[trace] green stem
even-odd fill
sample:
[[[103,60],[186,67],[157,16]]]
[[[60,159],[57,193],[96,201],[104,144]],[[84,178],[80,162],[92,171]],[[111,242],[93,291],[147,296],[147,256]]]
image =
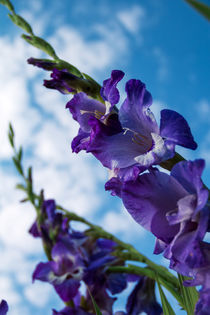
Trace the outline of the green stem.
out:
[[[153,262],[144,255],[139,252],[130,244],[124,242],[119,239],[110,233],[105,231],[99,226],[91,223],[87,220],[79,216],[74,213],[70,212],[62,207],[57,205],[57,209],[59,209],[66,213],[66,217],[67,217],[71,220],[81,222],[89,226],[90,226],[89,234],[108,239],[113,241],[117,243],[121,249],[126,250],[127,250],[127,252],[117,251],[115,252],[116,256],[121,258],[125,260],[131,260],[140,262],[145,264],[155,271],[163,278],[167,281],[170,281],[171,284],[178,288],[179,284],[178,279],[169,272],[168,269]]]

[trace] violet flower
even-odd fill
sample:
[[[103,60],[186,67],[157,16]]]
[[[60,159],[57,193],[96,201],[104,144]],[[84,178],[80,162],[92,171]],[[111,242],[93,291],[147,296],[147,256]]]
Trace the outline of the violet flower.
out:
[[[36,268],[33,274],[33,281],[37,279],[43,281],[48,282],[53,285],[56,291],[63,301],[67,302],[72,299],[77,295],[80,285],[80,281],[83,276],[83,272],[84,268],[83,261],[74,243],[69,239],[64,239],[54,245],[51,255],[53,260],[45,263],[39,263]]]
[[[145,84],[138,80],[131,80],[127,82],[125,88],[127,96],[118,112],[115,106],[119,101],[120,96],[116,85],[122,78],[124,74],[122,71],[114,70],[111,74],[111,78],[105,80],[101,92],[101,94],[104,100],[104,104],[89,97],[83,92],[77,94],[68,102],[66,106],[72,114],[74,119],[79,122],[80,128],[78,134],[74,139],[72,143],[72,150],[77,153],[82,150],[92,153],[106,167],[112,171],[112,176],[117,176],[126,180],[134,180],[138,174],[153,165],[173,157],[175,150],[175,145],[179,145],[196,150],[197,145],[194,141],[189,127],[186,121],[181,115],[174,111],[165,109],[161,111],[161,120],[159,128],[153,115],[149,108],[152,104],[152,96],[146,89]]]
[[[170,267],[182,274],[189,275],[192,268],[196,268],[208,264],[202,253],[201,243],[208,228],[209,212],[209,208],[206,204],[208,197],[208,191],[204,188],[201,180],[201,176],[204,166],[204,160],[195,160],[194,162],[190,161],[184,161],[177,164],[173,167],[170,176],[155,169],[138,177],[135,182],[115,182],[113,187],[111,180],[108,189],[115,189],[115,193],[121,197],[125,207],[134,219],[142,226],[153,233],[157,238],[156,244],[154,252],[157,254],[163,252],[165,257],[170,259]]]
[[[5,300],[1,300],[0,307],[0,315],[6,315],[9,309],[7,302]]]

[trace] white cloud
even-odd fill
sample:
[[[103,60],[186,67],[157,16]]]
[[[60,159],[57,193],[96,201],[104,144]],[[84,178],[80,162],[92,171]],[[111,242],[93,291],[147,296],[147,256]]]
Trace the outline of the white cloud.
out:
[[[210,112],[210,102],[207,100],[205,99],[200,100],[198,103],[195,104],[197,112],[201,115],[200,116],[206,120],[206,122],[208,122],[210,121],[206,118],[209,116]]]
[[[30,98],[26,80],[35,76],[36,72],[32,69],[31,74],[28,70],[28,66],[26,62],[27,57],[31,54],[32,50],[20,39],[15,39],[12,41],[5,37],[6,38],[0,38],[0,60],[2,60],[0,71],[0,84],[1,88],[0,99],[0,120],[1,130],[0,137],[1,149],[0,156],[3,158],[7,158],[11,156],[11,150],[7,139],[8,123],[11,122],[15,124],[15,128],[18,135],[18,142],[27,144],[31,141],[29,137],[39,120],[39,114],[36,109],[29,106]]]
[[[106,25],[98,24],[93,27],[94,33],[100,39],[88,40],[82,34],[72,27],[67,26],[63,26],[58,29],[54,35],[50,40],[54,47],[57,47],[57,51],[59,56],[63,59],[68,61],[77,67],[83,72],[91,74],[95,71],[100,71],[108,67],[121,56],[127,51],[127,40],[125,36],[121,30],[118,26],[114,24]]]
[[[24,290],[24,293],[26,297],[31,303],[40,308],[44,306],[49,302],[50,296],[52,293],[53,295],[53,287],[51,286],[47,283],[39,282],[35,282],[32,287],[32,285],[27,286]]]
[[[6,247],[13,247],[19,250],[24,254],[34,252],[32,253],[40,252],[40,246],[38,246],[38,242],[34,239],[28,234],[28,230],[32,224],[35,218],[34,213],[30,204],[18,204],[18,200],[16,200],[16,203],[10,203],[4,206],[0,213],[0,239],[2,243]],[[14,227],[18,226],[18,228]]]
[[[160,123],[160,114],[161,110],[165,109],[167,108],[166,104],[162,101],[158,100],[154,100],[152,106],[150,108],[154,115],[158,124]]]
[[[121,208],[120,212],[119,209],[114,212],[115,211],[109,211],[105,214],[101,224],[105,229],[106,230],[112,233],[120,235],[121,239],[126,242],[127,241],[131,241],[134,239],[142,239],[145,235],[145,229],[143,229],[138,223],[137,224],[124,207],[121,207]]]
[[[125,10],[120,11],[117,15],[117,16],[119,20],[128,31],[132,33],[137,33],[142,24],[142,21],[145,17],[145,13],[144,9],[140,6],[139,5],[135,5],[130,8]]]
[[[1,299],[5,299],[9,304],[17,304],[20,300],[20,296],[15,290],[14,285],[11,279],[8,277],[0,274],[0,293]]]
[[[157,61],[157,66],[158,64],[157,71],[157,78],[161,81],[166,80],[169,76],[169,65],[167,56],[165,54],[161,48],[157,47],[155,49],[154,47],[153,53]]]

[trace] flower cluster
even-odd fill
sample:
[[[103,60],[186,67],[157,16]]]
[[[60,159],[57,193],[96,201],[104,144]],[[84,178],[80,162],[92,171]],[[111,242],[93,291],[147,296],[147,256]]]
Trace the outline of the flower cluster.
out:
[[[72,150],[77,153],[84,150],[93,154],[109,171],[110,177],[105,186],[106,190],[110,190],[112,194],[120,197],[131,216],[142,226],[153,233],[156,237],[155,254],[163,253],[166,258],[170,260],[170,267],[183,275],[193,277],[193,280],[185,281],[186,286],[201,285],[200,298],[196,306],[196,315],[206,315],[210,306],[210,286],[208,282],[210,266],[210,245],[204,241],[205,234],[210,230],[210,215],[208,200],[208,190],[204,188],[201,177],[205,164],[204,160],[182,161],[173,166],[170,174],[163,173],[154,166],[174,157],[176,144],[194,150],[198,147],[194,140],[187,122],[180,114],[173,110],[165,109],[161,111],[160,127],[149,108],[152,103],[152,96],[141,81],[133,79],[127,82],[125,87],[126,97],[119,110],[117,106],[120,96],[117,85],[124,75],[122,71],[115,70],[111,72],[111,77],[103,82],[101,94],[102,101],[94,99],[87,93],[74,89],[73,78],[67,78],[65,70],[49,69],[53,70],[51,84],[45,82],[46,87],[53,87],[62,92],[60,86],[65,87],[65,92],[76,93],[66,106],[80,127],[77,135],[72,142]],[[41,62],[31,59],[30,63],[45,68]],[[131,295],[127,304],[132,300]]]
[[[118,247],[114,241],[106,239],[96,239],[88,235],[84,232],[80,232],[73,230],[64,214],[56,210],[56,205],[54,200],[45,200],[41,209],[41,213],[30,229],[30,233],[35,237],[41,237],[47,250],[49,262],[42,262],[37,265],[33,274],[33,280],[39,280],[50,283],[63,301],[68,305],[63,310],[59,311],[53,310],[53,315],[73,314],[82,315],[95,313],[92,301],[93,296],[103,315],[109,315],[113,314],[113,304],[117,298],[115,296],[120,293],[127,287],[127,283],[131,281],[137,282],[136,286],[128,298],[126,309],[128,314],[136,315],[143,311],[150,315],[155,310],[157,314],[161,314],[162,310],[155,297],[154,288],[154,281],[144,277],[108,272],[109,266],[123,266],[124,262],[113,255],[113,251]],[[85,284],[87,290],[82,294],[80,289],[81,283]]]

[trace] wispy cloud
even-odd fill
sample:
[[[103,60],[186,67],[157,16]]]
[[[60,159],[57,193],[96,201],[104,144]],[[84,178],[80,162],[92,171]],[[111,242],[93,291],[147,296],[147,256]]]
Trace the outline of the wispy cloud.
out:
[[[207,123],[209,123],[209,119],[206,118],[209,117],[210,113],[210,101],[206,100],[208,99],[203,99],[201,100],[195,104],[196,110],[201,117],[201,118],[205,119]]]
[[[138,5],[133,5],[130,9],[126,8],[126,9],[119,12],[118,11],[117,17],[122,24],[126,29],[128,31],[131,33],[135,34],[138,32],[142,25],[145,17],[145,11],[142,6]]]
[[[65,25],[59,28],[50,40],[56,48],[58,47],[57,51],[59,55],[62,58],[69,61],[80,69],[84,72],[91,74],[98,70],[103,71],[107,67],[108,67],[122,55],[126,53],[128,44],[125,36],[117,25],[109,25],[97,24],[92,27],[95,37],[98,37],[98,39],[87,40],[84,35],[74,28]]]
[[[153,53],[156,59],[157,65],[157,78],[161,81],[166,80],[169,76],[169,64],[168,59],[166,55],[161,48],[157,47],[155,47],[153,51]]]

